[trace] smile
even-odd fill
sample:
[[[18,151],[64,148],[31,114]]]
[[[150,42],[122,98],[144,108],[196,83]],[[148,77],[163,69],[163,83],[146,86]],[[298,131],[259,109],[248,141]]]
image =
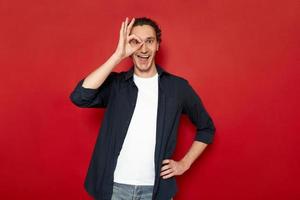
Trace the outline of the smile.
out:
[[[151,56],[147,55],[137,55],[137,57],[144,59],[147,59]]]

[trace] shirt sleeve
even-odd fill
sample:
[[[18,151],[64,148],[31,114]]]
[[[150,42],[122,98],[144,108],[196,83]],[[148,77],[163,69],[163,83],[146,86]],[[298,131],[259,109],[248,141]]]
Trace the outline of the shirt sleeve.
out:
[[[101,85],[98,89],[85,88],[82,86],[84,79],[80,80],[77,84],[75,88],[70,95],[70,99],[76,106],[84,108],[104,108],[107,106],[113,83],[116,78],[117,72],[111,72],[106,79]]]
[[[215,131],[215,127],[213,121],[208,113],[205,108],[201,99],[187,81],[185,81],[185,84],[183,94],[183,114],[187,114],[192,123],[196,126],[196,131],[195,140],[198,141],[208,144],[212,143],[214,137]]]

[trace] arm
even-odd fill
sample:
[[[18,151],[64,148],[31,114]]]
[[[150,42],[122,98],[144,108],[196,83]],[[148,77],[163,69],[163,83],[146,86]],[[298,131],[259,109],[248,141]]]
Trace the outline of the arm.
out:
[[[80,107],[106,107],[108,99],[110,92],[111,85],[116,74],[117,73],[112,71],[123,59],[128,57],[140,47],[142,43],[140,45],[133,47],[129,44],[130,40],[135,39],[141,41],[137,36],[133,35],[129,35],[134,22],[134,18],[128,26],[128,18],[126,18],[125,22],[122,22],[119,39],[118,45],[116,50],[110,58],[103,64],[78,83],[75,89],[70,96],[71,101],[76,105]]]
[[[192,164],[201,154],[207,146],[207,144],[199,141],[194,141],[189,150],[186,154],[180,161],[176,161],[171,159],[165,159],[162,163],[166,165],[161,169],[161,177],[162,175],[165,180],[165,178],[169,178],[176,175],[181,175],[190,168]]]
[[[164,178],[169,178],[175,175],[182,175],[185,171],[189,169],[192,164],[201,154],[207,146],[208,144],[212,143],[214,137],[215,129],[214,123],[205,108],[200,98],[186,80],[184,87],[183,98],[183,113],[188,115],[189,118],[196,127],[196,135],[193,143],[186,155],[179,161],[175,161],[171,159],[167,159],[163,160],[162,164],[166,164],[161,168],[161,175]]]
[[[111,72],[116,66],[118,64],[125,58],[129,56],[138,49],[141,45],[140,43],[137,47],[133,47],[129,44],[130,40],[135,39],[139,41],[141,41],[137,36],[133,35],[129,35],[135,19],[133,18],[129,25],[128,24],[128,18],[126,18],[126,21],[121,23],[123,24],[121,26],[119,40],[117,48],[113,55],[102,65],[86,77],[83,83],[83,87],[88,88],[96,89],[97,88],[102,84]]]
[[[201,154],[207,146],[208,144],[198,141],[194,141],[192,145],[186,155],[181,160],[184,165],[186,169],[189,169],[192,164]]]

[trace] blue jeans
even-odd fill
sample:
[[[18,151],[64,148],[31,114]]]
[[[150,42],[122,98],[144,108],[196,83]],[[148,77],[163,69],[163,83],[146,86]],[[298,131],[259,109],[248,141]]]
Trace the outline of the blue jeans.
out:
[[[127,184],[119,183],[114,182],[113,187],[113,192],[111,200],[152,200],[153,188],[153,186],[141,185],[131,185]]]

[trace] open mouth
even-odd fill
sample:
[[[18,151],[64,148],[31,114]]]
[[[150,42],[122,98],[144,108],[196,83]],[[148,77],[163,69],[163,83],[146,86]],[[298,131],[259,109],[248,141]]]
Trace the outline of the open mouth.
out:
[[[137,55],[138,58],[144,60],[148,60],[150,57],[150,55]]]

